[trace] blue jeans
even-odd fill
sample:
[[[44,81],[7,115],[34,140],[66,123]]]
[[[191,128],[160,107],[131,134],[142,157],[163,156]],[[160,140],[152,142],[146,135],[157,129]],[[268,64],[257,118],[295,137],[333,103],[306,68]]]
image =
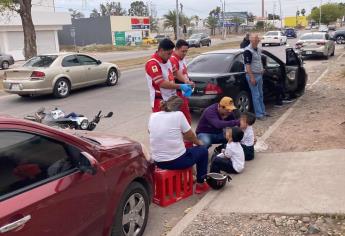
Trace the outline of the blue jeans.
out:
[[[227,141],[224,136],[224,132],[216,134],[208,133],[199,133],[197,136],[197,138],[203,142],[205,147],[208,149],[212,144],[222,144],[227,143]]]
[[[196,164],[197,174],[197,182],[199,183],[203,183],[207,173],[208,161],[208,150],[204,147],[200,146],[196,146],[198,147],[187,148],[185,153],[181,156],[176,159],[170,161],[162,162],[155,162],[158,167],[162,169],[173,170],[178,170],[185,169],[191,167],[195,164]]]
[[[251,84],[249,75],[247,73],[246,77],[249,87],[251,91],[252,96],[252,100],[256,117],[262,117],[266,114],[264,102],[263,97],[263,80],[262,75],[256,74],[254,74],[256,82],[256,86]]]

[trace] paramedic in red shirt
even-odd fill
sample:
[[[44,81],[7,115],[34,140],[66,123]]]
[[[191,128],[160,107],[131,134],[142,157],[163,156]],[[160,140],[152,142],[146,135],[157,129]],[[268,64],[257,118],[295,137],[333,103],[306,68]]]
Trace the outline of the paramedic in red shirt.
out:
[[[175,45],[175,49],[170,59],[170,61],[172,65],[176,70],[175,83],[178,84],[189,84],[193,86],[194,86],[194,83],[189,79],[187,69],[187,64],[185,58],[188,52],[189,46],[188,42],[182,39],[179,39]],[[181,90],[177,90],[177,95],[181,97],[182,98],[184,103],[181,107],[181,110],[184,114],[189,124],[191,125],[192,119],[190,112],[189,106],[189,102],[188,98],[183,95]]]
[[[153,112],[160,112],[160,103],[162,100],[166,101],[172,96],[177,95],[176,90],[179,89],[186,93],[191,93],[191,86],[188,84],[176,84],[174,75],[178,77],[176,68],[174,68],[169,60],[173,52],[175,45],[170,39],[163,39],[160,43],[157,51],[148,61],[145,66],[146,76],[147,81],[150,93],[150,101]]]

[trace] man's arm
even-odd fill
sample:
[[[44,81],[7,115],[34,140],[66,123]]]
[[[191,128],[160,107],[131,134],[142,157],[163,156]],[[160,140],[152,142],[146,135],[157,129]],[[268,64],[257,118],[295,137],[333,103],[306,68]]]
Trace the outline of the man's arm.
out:
[[[239,120],[221,120],[218,116],[217,114],[213,113],[207,113],[209,114],[205,114],[205,117],[212,126],[218,129],[227,128],[225,127],[230,127],[239,126],[240,124]]]
[[[256,84],[255,76],[254,75],[251,68],[252,56],[251,52],[249,50],[245,50],[244,55],[244,60],[246,68],[247,74],[249,75],[250,79],[250,83],[255,86]]]

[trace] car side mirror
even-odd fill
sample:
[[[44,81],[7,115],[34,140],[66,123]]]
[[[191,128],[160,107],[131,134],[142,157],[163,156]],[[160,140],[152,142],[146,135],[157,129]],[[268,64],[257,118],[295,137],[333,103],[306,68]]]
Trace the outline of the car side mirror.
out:
[[[98,163],[96,159],[90,154],[86,152],[81,152],[80,155],[80,159],[78,165],[78,169],[84,174],[95,175],[97,172]]]
[[[97,60],[97,65],[99,65],[103,63],[99,60]]]

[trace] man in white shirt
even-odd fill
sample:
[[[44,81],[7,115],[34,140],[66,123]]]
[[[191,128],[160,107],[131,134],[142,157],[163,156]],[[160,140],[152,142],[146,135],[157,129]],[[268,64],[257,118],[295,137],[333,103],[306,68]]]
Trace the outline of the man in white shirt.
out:
[[[152,113],[149,121],[148,128],[150,136],[150,143],[152,158],[157,166],[162,169],[174,170],[185,169],[189,168],[195,164],[196,164],[197,174],[197,181],[195,193],[199,194],[204,192],[209,189],[208,185],[204,181],[207,173],[208,159],[208,151],[196,136],[184,115],[180,110],[181,105],[183,104],[183,100],[177,96],[172,96],[166,101],[162,101],[160,109],[160,112]],[[198,146],[185,149],[184,140],[189,141]]]

